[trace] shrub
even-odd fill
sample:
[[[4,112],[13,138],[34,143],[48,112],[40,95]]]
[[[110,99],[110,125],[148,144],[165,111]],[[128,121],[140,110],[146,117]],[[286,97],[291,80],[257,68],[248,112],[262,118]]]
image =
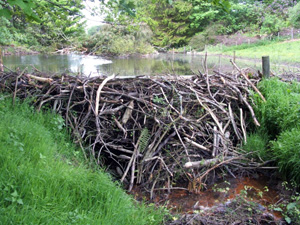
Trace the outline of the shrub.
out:
[[[259,88],[262,93],[265,97],[267,101],[263,102],[256,94],[255,106],[254,108],[257,116],[261,124],[262,129],[265,129],[265,133],[269,134],[271,139],[273,139],[282,132],[290,129],[299,125],[296,121],[299,121],[300,117],[300,84],[295,82],[290,84],[281,81],[276,78],[265,80],[259,83]]]
[[[13,40],[13,36],[10,31],[9,26],[10,26],[10,22],[5,18],[4,17],[0,17],[0,45],[7,45],[11,44]]]
[[[271,148],[276,159],[277,159],[278,163],[279,169],[284,178],[293,180],[299,184],[300,182],[300,128],[293,128],[295,129],[288,130],[281,133],[276,141],[272,141],[271,144],[272,144]]]
[[[289,20],[292,26],[294,26],[296,28],[300,28],[300,2],[299,3],[289,10]]]

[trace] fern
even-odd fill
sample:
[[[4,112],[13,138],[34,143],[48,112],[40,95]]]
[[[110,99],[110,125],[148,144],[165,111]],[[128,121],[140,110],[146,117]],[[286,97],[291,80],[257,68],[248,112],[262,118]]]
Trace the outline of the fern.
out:
[[[142,130],[138,141],[139,149],[141,153],[147,148],[148,144],[149,141],[151,136],[147,127],[143,128]]]

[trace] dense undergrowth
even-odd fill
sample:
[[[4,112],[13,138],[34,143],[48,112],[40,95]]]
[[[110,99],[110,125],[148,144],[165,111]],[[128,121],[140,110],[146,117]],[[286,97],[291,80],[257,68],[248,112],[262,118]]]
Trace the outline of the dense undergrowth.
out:
[[[63,118],[50,112],[42,113],[36,113],[28,103],[18,103],[13,107],[11,98],[0,95],[0,102],[0,191],[0,224],[120,224],[160,224],[162,220],[162,214],[144,205],[135,203],[106,173],[92,168],[86,164],[81,156],[81,152],[71,142],[63,126]]]
[[[269,161],[267,160],[274,161],[279,168],[279,173],[282,179],[289,181],[295,187],[299,187],[300,183],[300,83],[296,82],[289,83],[282,81],[276,78],[262,80],[258,86],[260,90],[267,100],[264,103],[256,93],[253,97],[256,115],[261,125],[259,128],[255,128],[253,133],[249,134],[247,140],[247,144],[242,147],[248,151],[253,151],[255,156],[258,160]],[[277,210],[284,211],[283,215],[288,223],[295,224],[300,224],[300,211],[299,194],[297,193],[296,195],[292,196],[289,202],[283,203],[281,207],[277,207]]]
[[[260,128],[256,128],[254,133],[249,136],[247,144],[245,148],[249,150],[256,150],[258,158],[259,157],[266,160],[275,160],[279,166],[279,170],[284,179],[290,179],[300,184],[300,153],[299,155],[300,140],[300,83],[295,82],[289,83],[281,81],[277,78],[264,80],[259,83],[259,89],[266,98],[266,102],[264,102],[255,94],[253,99],[254,101],[256,114],[261,124]]]

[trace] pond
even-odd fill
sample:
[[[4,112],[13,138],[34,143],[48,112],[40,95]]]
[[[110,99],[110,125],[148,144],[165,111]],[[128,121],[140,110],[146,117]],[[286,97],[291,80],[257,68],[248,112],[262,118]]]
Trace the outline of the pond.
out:
[[[181,54],[174,54],[158,54],[145,57],[114,58],[109,60],[96,56],[92,56],[72,54],[66,55],[24,55],[20,56],[16,55],[12,55],[3,57],[4,65],[8,68],[15,70],[18,68],[22,70],[27,67],[30,72],[35,69],[43,72],[58,73],[67,72],[83,74],[87,76],[93,76],[117,74],[124,76],[153,75],[166,74],[189,75],[193,74],[193,72],[204,71],[203,67],[205,59],[205,55]],[[230,62],[230,56],[209,55],[207,59],[207,66],[209,71],[218,70],[225,72],[230,72],[234,69]],[[242,68],[246,67],[250,67],[256,70],[261,70],[261,64],[260,60],[256,60],[236,59],[237,65]],[[280,69],[291,69],[288,67],[275,64],[271,65],[272,71]]]

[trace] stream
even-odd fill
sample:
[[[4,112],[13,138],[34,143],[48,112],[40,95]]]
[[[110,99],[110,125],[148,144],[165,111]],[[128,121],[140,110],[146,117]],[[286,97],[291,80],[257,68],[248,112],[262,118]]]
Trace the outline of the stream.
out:
[[[241,178],[229,178],[224,181],[217,183],[198,193],[192,193],[184,188],[179,188],[171,189],[169,194],[167,190],[157,190],[151,201],[149,195],[142,191],[139,187],[135,187],[131,192],[135,199],[140,201],[145,199],[149,202],[156,204],[158,206],[163,206],[168,208],[172,213],[179,214],[190,214],[214,210],[225,211],[227,206],[229,206],[232,202],[237,201],[238,197],[241,197],[247,201],[253,203],[257,209],[272,216],[277,221],[281,220],[282,216],[280,212],[272,211],[268,210],[268,206],[276,204],[280,199],[280,192],[271,187],[268,183],[269,178],[262,175],[256,178],[243,177]]]
[[[36,69],[42,72],[59,73],[69,72],[77,74],[79,73],[88,76],[108,76],[112,74],[117,74],[123,76],[154,75],[168,74],[185,75],[191,75],[193,72],[198,73],[198,69],[203,72],[204,70],[203,66],[205,57],[203,55],[181,54],[158,54],[145,57],[135,56],[136,57],[106,59],[102,57],[84,55],[71,54],[67,55],[11,55],[3,57],[4,65],[8,68],[12,70],[28,68],[29,73]],[[218,70],[222,72],[230,72],[234,69],[230,62],[230,57],[220,56],[214,56],[210,55],[207,59],[207,66],[209,71]],[[261,70],[261,62],[257,60],[236,59],[236,63],[240,68],[249,67],[253,68],[255,70]],[[290,66],[284,66],[276,64],[271,65],[272,71],[281,70],[290,70]]]

